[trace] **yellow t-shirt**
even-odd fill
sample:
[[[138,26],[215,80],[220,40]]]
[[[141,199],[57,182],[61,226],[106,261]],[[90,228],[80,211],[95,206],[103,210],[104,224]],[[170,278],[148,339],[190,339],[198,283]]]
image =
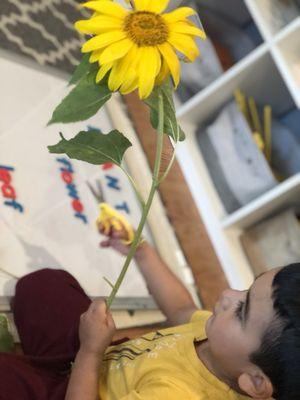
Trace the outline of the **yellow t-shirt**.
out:
[[[195,349],[194,342],[206,339],[205,324],[211,313],[200,310],[193,314],[190,323],[176,327],[169,328],[150,333],[138,338],[107,349],[102,366],[100,381],[100,400],[206,400],[210,399],[217,400],[239,400],[248,398],[238,394],[227,385],[214,376],[205,366],[198,357]]]

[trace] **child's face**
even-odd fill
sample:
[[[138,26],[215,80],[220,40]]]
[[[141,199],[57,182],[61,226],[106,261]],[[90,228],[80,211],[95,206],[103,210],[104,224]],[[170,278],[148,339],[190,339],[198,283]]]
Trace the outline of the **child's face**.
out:
[[[249,355],[258,349],[261,343],[261,339],[263,334],[273,319],[274,315],[272,296],[272,281],[279,269],[274,269],[258,277],[251,287],[248,291],[243,291],[227,290],[222,293],[215,307],[213,316],[207,321],[206,328],[210,351],[219,368],[228,376],[238,378],[240,374],[246,371],[250,364]]]

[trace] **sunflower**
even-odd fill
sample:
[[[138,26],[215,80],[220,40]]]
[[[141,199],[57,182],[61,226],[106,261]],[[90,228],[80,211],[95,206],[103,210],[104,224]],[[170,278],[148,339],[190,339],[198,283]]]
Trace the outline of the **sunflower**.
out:
[[[94,35],[82,46],[82,52],[87,53],[91,52],[90,63],[99,62],[99,69],[96,79],[98,83],[109,73],[108,84],[110,91],[119,91],[124,95],[138,89],[140,98],[147,98],[151,93],[155,85],[161,84],[171,74],[175,87],[179,85],[180,77],[180,61],[177,53],[182,54],[187,61],[192,62],[199,56],[199,51],[195,41],[196,36],[205,39],[205,33],[190,21],[188,17],[196,13],[191,7],[181,7],[169,13],[163,13],[167,7],[170,0],[135,0],[131,2],[133,9],[128,9],[110,0],[87,1],[82,6],[94,11],[91,19],[78,21],[75,25],[76,29],[85,34]]]

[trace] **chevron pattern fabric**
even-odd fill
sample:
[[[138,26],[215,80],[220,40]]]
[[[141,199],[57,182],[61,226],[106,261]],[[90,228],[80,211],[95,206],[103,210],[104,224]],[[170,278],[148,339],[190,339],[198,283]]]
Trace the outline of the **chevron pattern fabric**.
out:
[[[50,65],[68,72],[72,72],[80,57],[80,46],[82,39],[73,27],[73,23],[80,18],[87,16],[86,11],[78,8],[78,3],[74,0],[0,0],[0,47],[9,50],[31,57],[41,65]]]

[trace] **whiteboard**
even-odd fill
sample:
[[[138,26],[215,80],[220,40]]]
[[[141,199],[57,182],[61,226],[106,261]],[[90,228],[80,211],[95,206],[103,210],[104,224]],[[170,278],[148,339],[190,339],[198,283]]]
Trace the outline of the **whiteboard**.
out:
[[[99,248],[100,237],[95,226],[95,220],[98,214],[97,202],[88,185],[101,186],[105,200],[113,206],[118,208],[136,228],[140,217],[140,207],[133,191],[125,175],[118,167],[110,165],[96,166],[70,159],[63,155],[49,154],[47,146],[58,142],[60,131],[67,138],[72,138],[78,131],[92,128],[107,132],[113,128],[105,110],[101,110],[95,117],[81,123],[46,126],[55,107],[69,90],[65,79],[0,54],[0,215],[0,267],[12,274],[20,277],[35,270],[47,267],[65,269],[75,276],[90,296],[109,295],[110,289],[103,279],[103,275],[114,283],[118,275],[125,259],[112,250]],[[119,292],[119,296],[135,297],[148,296],[148,290],[134,262],[130,267],[124,282]],[[13,294],[16,280],[0,271],[0,296]],[[152,240],[148,229],[145,233],[147,240]],[[71,187],[65,182],[69,179]]]

